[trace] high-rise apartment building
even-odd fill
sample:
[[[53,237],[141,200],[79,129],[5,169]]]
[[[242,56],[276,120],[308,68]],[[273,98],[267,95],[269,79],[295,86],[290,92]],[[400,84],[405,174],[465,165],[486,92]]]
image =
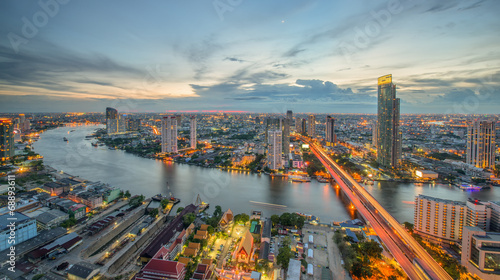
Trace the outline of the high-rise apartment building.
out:
[[[161,145],[161,149],[162,153],[176,153],[177,151],[177,121],[175,116],[165,116],[162,120],[162,125],[161,138],[162,140]]]
[[[466,163],[473,165],[479,168],[491,168],[495,166],[495,151],[496,125],[496,121],[490,120],[475,120],[467,126],[467,148]]]
[[[281,130],[282,128],[282,123],[280,118],[275,118],[268,117],[265,121],[266,128],[265,129],[265,143],[268,143],[268,132],[272,130]]]
[[[267,156],[268,160],[268,166],[269,168],[274,170],[279,169],[283,167],[282,160],[282,131],[278,129],[276,130],[269,130],[268,133],[268,152]]]
[[[377,162],[381,165],[385,167],[397,168],[400,164],[402,152],[402,139],[399,122],[400,122],[400,102],[399,98],[396,98],[396,86],[392,82],[392,75],[388,75],[378,78],[378,99],[377,142]]]
[[[128,118],[127,121],[127,131],[136,131],[140,130],[141,123],[141,119],[136,119]]]
[[[190,145],[191,149],[196,149],[197,143],[197,125],[196,116],[191,116],[190,123]]]
[[[303,134],[307,134],[307,121],[304,117],[304,119],[301,119],[301,125],[300,123],[301,129],[301,133]]]
[[[418,195],[415,200],[414,227],[415,232],[439,242],[451,243],[460,242],[462,235],[462,229],[466,221],[467,211],[467,207],[466,203],[462,202],[436,198],[423,195]]]
[[[415,232],[438,242],[449,243],[461,242],[463,235],[463,227],[468,226],[477,227],[486,231],[500,231],[500,202],[483,202],[478,200],[470,199],[466,202],[455,201],[431,197],[423,195],[418,195],[415,200],[415,205],[414,228]]]
[[[117,110],[113,108],[107,106],[106,111],[106,128],[107,134],[115,134],[120,132],[120,117]]]
[[[327,116],[326,120],[325,133],[325,137],[326,145],[329,146],[334,146],[336,142],[335,125],[334,127],[335,121],[335,120],[333,117],[329,116]]]
[[[307,135],[312,138],[314,138],[316,135],[316,120],[314,115],[309,115],[308,118],[308,124]]]
[[[7,160],[15,155],[14,140],[14,126],[11,119],[4,118],[0,118],[0,161],[4,161]]]

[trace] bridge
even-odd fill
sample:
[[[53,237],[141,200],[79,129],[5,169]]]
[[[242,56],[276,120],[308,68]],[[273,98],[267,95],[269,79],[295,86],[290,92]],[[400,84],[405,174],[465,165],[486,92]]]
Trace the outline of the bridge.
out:
[[[410,279],[453,279],[400,224],[397,220],[384,209],[372,196],[335,162],[333,161],[321,147],[310,139],[301,135],[293,134],[298,138],[309,145],[311,150],[322,163],[348,197],[358,211],[370,225],[405,272]]]

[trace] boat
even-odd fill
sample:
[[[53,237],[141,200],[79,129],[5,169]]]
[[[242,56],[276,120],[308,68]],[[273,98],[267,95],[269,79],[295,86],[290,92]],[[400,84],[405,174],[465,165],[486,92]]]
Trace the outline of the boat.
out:
[[[91,143],[92,146],[97,147],[99,145],[96,143]]]
[[[323,183],[329,183],[329,179],[325,178],[321,176],[319,176],[316,178],[318,182]]]
[[[173,203],[174,205],[180,202],[180,199],[179,198],[175,198],[170,190],[169,184],[167,181],[167,188],[169,192],[169,201]]]
[[[365,183],[367,185],[374,185],[374,184],[373,180],[365,180],[364,184]]]
[[[63,137],[63,141],[68,142],[68,139],[65,137]]]
[[[107,148],[110,150],[116,150],[116,148],[112,147]]]
[[[470,184],[461,184],[460,186],[460,190],[461,189],[465,191],[477,191],[483,189],[483,187],[481,186]]]
[[[197,198],[195,202],[196,207],[197,206],[199,213],[203,212],[204,211],[209,208],[209,204],[202,201],[199,194],[198,194]]]
[[[298,175],[289,175],[288,178],[293,182],[311,182],[310,177],[306,176]]]
[[[74,132],[76,130],[72,130],[69,132]]]

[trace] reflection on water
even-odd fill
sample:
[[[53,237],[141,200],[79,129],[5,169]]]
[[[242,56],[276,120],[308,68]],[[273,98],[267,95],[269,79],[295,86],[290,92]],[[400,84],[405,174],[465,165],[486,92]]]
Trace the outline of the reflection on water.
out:
[[[167,181],[173,194],[181,199],[181,204],[194,203],[196,197],[199,193],[201,198],[213,206],[219,204],[224,208],[230,208],[236,213],[254,210],[263,210],[266,216],[288,212],[301,212],[319,216],[322,222],[342,221],[350,218],[339,197],[338,191],[328,184],[316,182],[302,183],[294,183],[282,178],[256,175],[234,170],[225,171],[142,158],[117,150],[110,150],[105,147],[91,147],[91,140],[84,140],[85,136],[90,134],[96,129],[95,125],[75,128],[59,128],[45,132],[34,145],[35,151],[43,155],[45,163],[55,168],[91,181],[101,181],[129,191],[133,194],[143,194],[147,196],[152,196],[159,193],[168,194]],[[62,137],[67,137],[69,141],[64,143]],[[68,133],[72,129],[76,131]]]
[[[149,197],[159,193],[168,194],[167,183],[175,196],[181,198],[181,204],[194,203],[196,197],[199,193],[201,198],[213,206],[218,204],[224,208],[230,208],[236,213],[254,210],[263,210],[266,216],[288,212],[300,212],[319,216],[322,222],[342,221],[356,216],[356,210],[346,209],[349,204],[339,187],[315,181],[304,183],[294,183],[282,178],[256,175],[234,170],[224,171],[137,157],[119,150],[110,150],[105,147],[91,147],[91,140],[83,139],[95,130],[97,126],[84,126],[75,128],[66,127],[48,131],[34,144],[35,151],[43,155],[45,163],[55,168],[91,181],[101,181],[129,191],[134,194],[143,194]],[[454,187],[436,184],[425,184],[418,186],[411,184],[392,182],[376,182],[371,186],[366,186],[367,190],[400,222],[413,221],[413,203],[416,195],[421,194],[448,199],[463,201],[470,197],[482,200],[500,200],[500,195],[496,188],[477,192],[464,192]],[[63,137],[67,137],[69,141],[64,143]]]

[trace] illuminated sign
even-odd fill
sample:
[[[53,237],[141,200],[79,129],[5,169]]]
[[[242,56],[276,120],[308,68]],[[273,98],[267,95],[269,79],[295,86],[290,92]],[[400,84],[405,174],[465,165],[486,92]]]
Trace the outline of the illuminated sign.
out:
[[[302,144],[302,149],[309,149],[309,144]]]
[[[387,83],[392,83],[392,74],[388,74],[390,75],[386,75],[378,78],[378,85],[389,84]]]

